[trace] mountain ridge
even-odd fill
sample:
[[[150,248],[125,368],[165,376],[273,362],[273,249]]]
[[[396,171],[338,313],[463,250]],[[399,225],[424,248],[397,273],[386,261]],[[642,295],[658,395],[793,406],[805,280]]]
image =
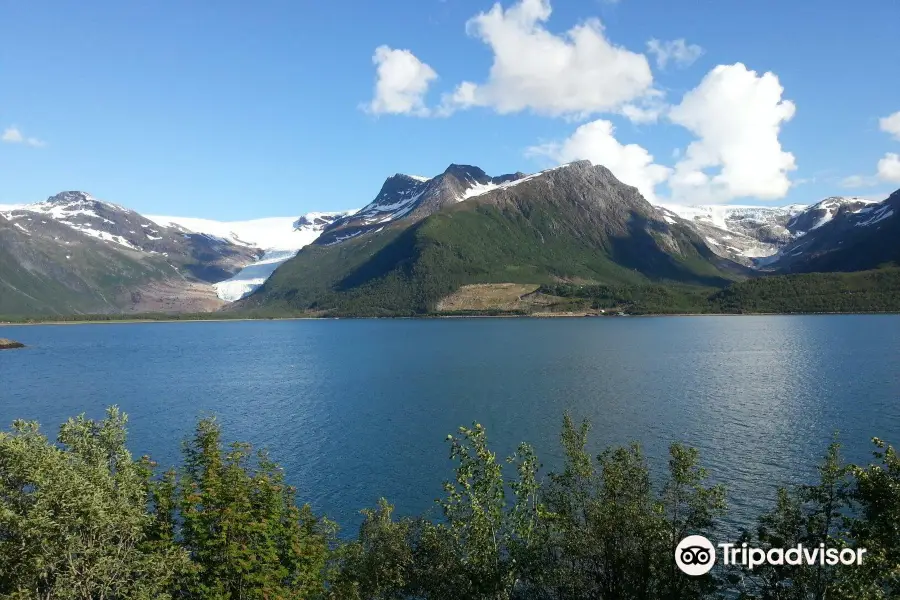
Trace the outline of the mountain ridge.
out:
[[[335,310],[357,314],[419,314],[429,311],[442,297],[468,283],[529,282],[542,283],[567,278],[604,278],[615,281],[634,282],[664,279],[721,285],[739,275],[740,268],[709,251],[699,238],[682,225],[669,226],[637,190],[618,181],[607,168],[581,161],[526,176],[504,180],[490,189],[453,202],[419,220],[409,220],[406,227],[372,230],[336,243],[318,240],[283,265],[257,292],[237,304],[237,309],[278,305],[301,311]],[[495,181],[479,174],[482,185]]]
[[[311,213],[300,217],[266,219],[240,222],[242,234],[232,235],[236,224],[208,220],[149,217],[118,204],[100,200],[85,192],[66,190],[35,204],[0,205],[0,291],[0,314],[25,312],[62,314],[92,312],[191,312],[215,310],[253,290],[282,262],[314,238],[332,219],[331,213]],[[243,234],[254,227],[256,235]],[[273,244],[281,254],[272,254]]]
[[[374,200],[355,213],[338,220],[327,227],[316,241],[317,245],[336,244],[370,232],[396,226],[398,222],[407,224],[418,221],[450,205],[464,200],[481,191],[526,176],[521,173],[506,174],[498,177],[490,177],[481,168],[470,165],[452,163],[439,175],[428,179],[397,173],[387,178]]]
[[[718,286],[734,279],[776,273],[870,269],[898,262],[896,229],[900,212],[900,191],[881,203],[860,197],[828,197],[812,204],[780,206],[652,204],[602,166],[580,161],[529,174],[518,172],[493,177],[477,166],[453,163],[433,178],[396,173],[386,179],[375,198],[361,209],[236,221],[144,215],[79,191],[65,191],[31,205],[0,205],[0,259],[1,311],[78,312],[238,310],[276,296],[288,308],[322,312],[333,301],[363,305],[366,291],[382,294],[391,286],[405,294],[400,311],[426,312],[439,303],[438,289],[450,294],[456,286],[481,283],[538,284],[584,280],[636,285],[642,282],[667,281]],[[278,271],[292,262],[288,286]],[[309,271],[300,274],[295,258]]]

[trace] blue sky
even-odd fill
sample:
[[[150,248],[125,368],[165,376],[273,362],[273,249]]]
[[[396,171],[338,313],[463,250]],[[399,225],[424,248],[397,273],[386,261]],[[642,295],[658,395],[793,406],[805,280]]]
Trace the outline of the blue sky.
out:
[[[88,3],[34,1],[2,3],[0,57],[0,203],[35,202],[62,190],[78,189],[146,213],[237,219],[359,207],[373,199],[385,177],[395,172],[435,175],[452,162],[476,164],[492,174],[536,170],[578,157],[608,164],[619,177],[660,201],[770,204],[807,203],[834,194],[884,195],[900,185],[900,115],[900,79],[896,78],[900,55],[891,23],[900,23],[900,2],[867,2],[864,9],[833,0],[816,2],[713,0],[506,0],[499,5],[477,0],[394,0],[387,2],[230,1],[205,2],[96,0]],[[648,50],[648,41],[656,39],[663,53]]]

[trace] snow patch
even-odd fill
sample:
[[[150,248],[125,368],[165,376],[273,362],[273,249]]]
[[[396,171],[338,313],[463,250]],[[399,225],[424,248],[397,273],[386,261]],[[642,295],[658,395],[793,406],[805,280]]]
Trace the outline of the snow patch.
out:
[[[102,231],[96,230],[86,226],[80,226],[76,224],[67,224],[72,228],[84,234],[101,240],[109,243],[109,242],[117,244],[132,250],[141,251],[139,247],[133,245],[127,240],[119,235],[115,235]]]
[[[463,201],[469,198],[484,194],[500,187],[500,185],[489,182],[484,184],[475,183],[472,187],[468,188],[459,199],[459,201]]]
[[[890,217],[893,216],[894,212],[890,206],[886,205],[878,210],[870,217],[864,221],[854,224],[858,227],[870,226]]]
[[[773,256],[778,253],[778,249],[774,246],[754,246],[738,252],[741,255],[748,258],[764,258]]]

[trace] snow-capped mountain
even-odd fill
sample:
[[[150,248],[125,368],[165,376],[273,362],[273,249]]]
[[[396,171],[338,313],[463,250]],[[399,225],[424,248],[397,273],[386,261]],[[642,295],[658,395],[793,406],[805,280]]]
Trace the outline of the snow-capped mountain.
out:
[[[0,209],[0,213],[25,235],[48,234],[49,229],[62,224],[74,233],[98,240],[119,251],[132,253],[137,259],[144,255],[154,255],[164,259],[176,269],[186,268],[184,275],[207,281],[229,276],[247,262],[254,260],[256,251],[234,244],[228,240],[212,237],[190,230],[163,226],[134,211],[113,203],[100,200],[85,192],[67,191],[55,195],[40,203],[10,206]],[[71,236],[54,233],[51,237],[60,243],[72,244]]]
[[[236,222],[226,222],[204,219],[142,215],[120,205],[98,199],[84,192],[66,191],[34,204],[0,206],[0,256],[9,264],[0,270],[0,287],[16,297],[13,307],[35,305],[35,309],[53,312],[178,311],[210,310],[245,296],[261,285],[278,266],[295,255],[298,250],[316,239],[327,225],[350,212],[312,213],[299,217],[267,218]],[[59,303],[42,300],[55,294],[64,299]]]
[[[815,225],[806,232],[799,232],[796,238],[759,266],[769,269],[783,271],[850,271],[876,268],[883,264],[900,261],[900,190],[881,203],[863,199],[845,199],[841,203],[832,197],[809,208],[810,218],[800,226]]]
[[[83,192],[62,192],[36,204],[4,206],[0,209],[0,312],[30,314],[40,313],[55,314],[127,312],[188,312],[213,310],[222,305],[211,284],[228,278],[259,257],[260,250],[203,234],[164,226],[120,205],[99,200]]]
[[[214,284],[218,297],[228,302],[236,301],[251,293],[264,283],[279,266],[294,256],[300,249],[314,241],[330,223],[355,211],[331,212],[318,212],[309,213],[299,218],[291,217],[279,217],[233,222],[226,222],[203,219],[160,216],[149,216],[151,220],[164,226],[200,233],[240,246],[261,249],[262,253],[259,259],[245,266],[231,277]]]
[[[874,200],[857,197],[830,197],[808,207],[789,221],[787,226],[793,234],[797,237],[822,226],[834,219],[842,211],[855,213],[881,201]]]
[[[784,249],[808,233],[821,227],[843,212],[854,213],[878,202],[858,197],[830,197],[811,205],[791,205],[779,207],[724,205],[689,206],[662,204],[657,207],[669,222],[679,221],[689,223],[704,239],[711,250],[724,257],[752,267],[767,267],[775,263],[782,254]]]
[[[452,164],[441,174],[432,178],[413,176],[398,173],[388,178],[373,201],[357,212],[337,220],[326,228],[316,243],[323,245],[337,244],[369,232],[380,230],[399,221],[417,221],[438,211],[445,206],[456,203],[505,183],[526,177],[523,173],[510,174],[497,177],[488,176],[482,169],[473,166]]]
[[[85,235],[135,251],[155,252],[154,248],[163,237],[155,224],[149,222],[139,214],[112,203],[101,201],[84,192],[69,191],[58,194],[41,203],[0,207],[4,217],[16,223],[16,227],[25,233],[31,233],[30,229],[45,225],[51,220],[65,225]]]

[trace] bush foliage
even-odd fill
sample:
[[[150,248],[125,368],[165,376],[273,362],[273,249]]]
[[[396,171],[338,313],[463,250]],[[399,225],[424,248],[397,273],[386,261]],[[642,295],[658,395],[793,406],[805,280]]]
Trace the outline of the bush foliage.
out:
[[[714,535],[726,511],[724,487],[710,484],[697,450],[677,443],[670,447],[667,473],[656,487],[640,445],[610,448],[593,457],[586,451],[589,426],[565,416],[561,436],[565,459],[560,472],[543,475],[538,458],[526,443],[503,462],[490,450],[485,429],[478,424],[447,437],[455,475],[443,486],[442,519],[396,518],[386,499],[362,513],[366,517],[355,538],[339,540],[334,525],[298,503],[279,466],[246,444],[223,445],[221,428],[211,419],[202,420],[185,445],[183,467],[160,473],[148,458],[134,460],[126,448],[126,417],[113,407],[101,422],[75,417],[61,427],[56,443],[43,436],[36,423],[18,421],[0,436],[0,597],[22,599],[258,599],[281,598],[346,600],[379,599],[686,599],[720,597],[770,599],[895,598],[900,586],[900,460],[894,448],[876,438],[872,465],[848,465],[841,460],[839,443],[831,444],[820,466],[818,483],[779,491],[773,510],[759,517],[756,529],[743,533],[743,540],[760,548],[792,546],[866,548],[868,557],[862,566],[765,566],[752,571],[720,566],[701,578],[684,576],[674,565],[674,546],[688,534]]]

